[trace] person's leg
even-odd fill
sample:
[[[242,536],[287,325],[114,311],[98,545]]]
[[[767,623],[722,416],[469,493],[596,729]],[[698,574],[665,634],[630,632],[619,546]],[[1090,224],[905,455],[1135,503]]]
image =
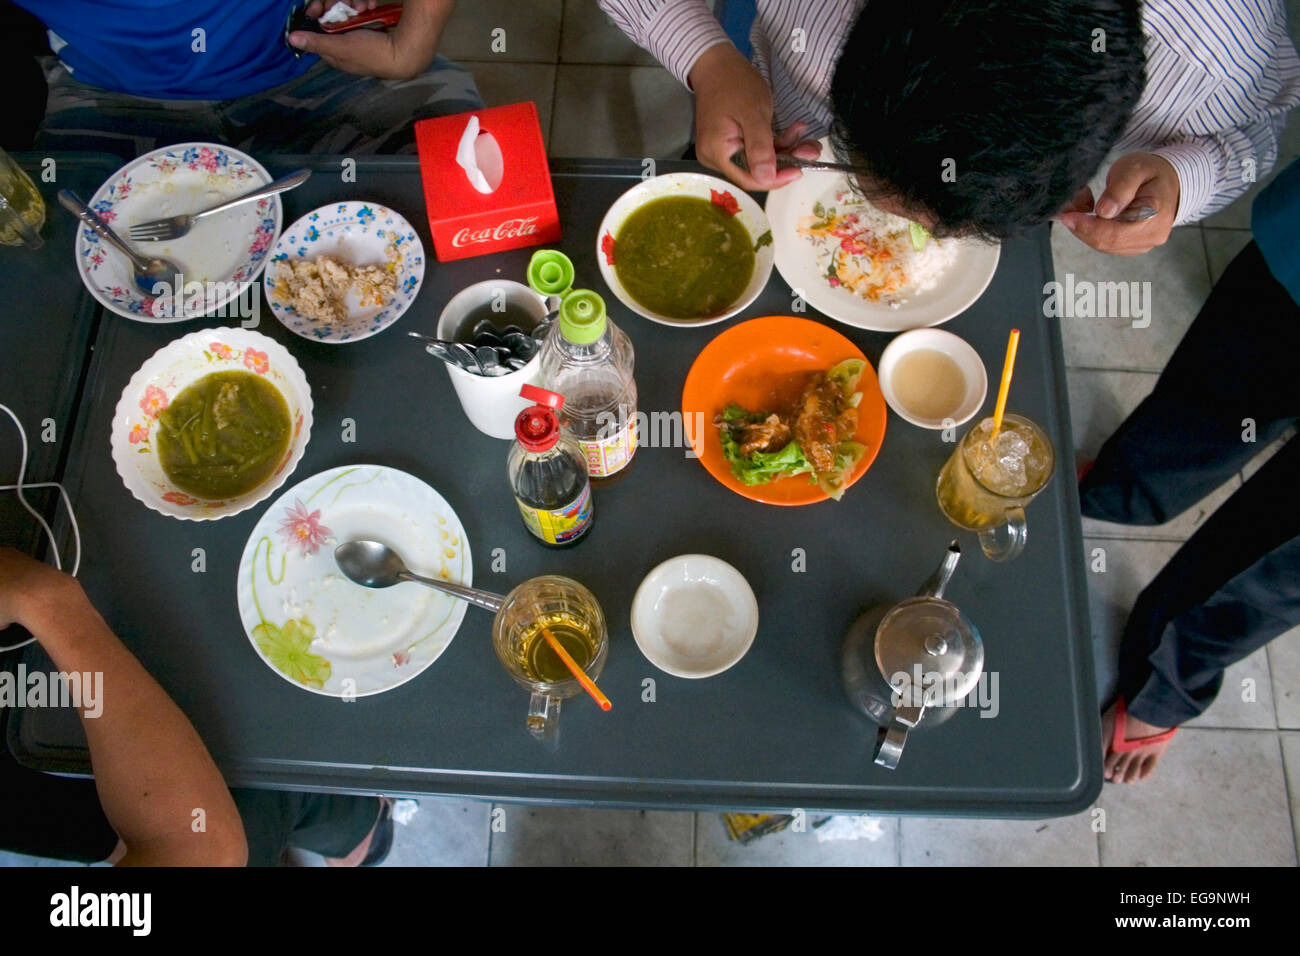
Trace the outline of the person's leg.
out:
[[[1300,483],[1300,440],[1288,442],[1187,541],[1139,598],[1128,621],[1121,646],[1119,688],[1135,727],[1127,732],[1129,740],[1180,725],[1203,712],[1212,703],[1221,686],[1224,669],[1300,622],[1300,511],[1295,502]],[[1106,769],[1118,779],[1137,779],[1150,773],[1158,753],[1137,752],[1109,757]]]
[[[52,56],[43,59],[48,91],[46,115],[36,136],[36,148],[50,150],[82,150],[111,152],[130,159],[163,145],[190,141],[223,142],[222,128],[215,112],[216,104],[208,101],[175,101],[150,99],[107,91],[79,82]]]
[[[484,106],[470,72],[443,57],[437,57],[423,74],[407,81],[387,81],[349,75],[320,63],[300,77],[273,90],[223,104],[222,111],[234,145],[246,151],[273,153],[310,153],[344,155],[415,152],[413,122],[419,119],[480,109]]]
[[[1106,521],[1145,525],[1168,522],[1231,478],[1263,447],[1300,415],[1300,308],[1271,274],[1253,241],[1232,261],[1175,352],[1153,391],[1107,441],[1079,487],[1083,515]],[[1247,418],[1255,423],[1256,442],[1243,441]]]
[[[317,853],[328,858],[345,858],[361,844],[374,827],[380,815],[381,803],[378,798],[289,791],[232,789],[232,794],[243,821],[249,852],[249,866],[276,866],[286,848],[291,846]]]

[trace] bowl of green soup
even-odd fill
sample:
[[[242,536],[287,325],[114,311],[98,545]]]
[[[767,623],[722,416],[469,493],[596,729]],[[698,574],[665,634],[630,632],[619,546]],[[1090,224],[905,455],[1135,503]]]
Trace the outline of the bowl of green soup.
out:
[[[159,350],[135,373],[121,395],[113,418],[110,438],[113,461],[127,489],[146,506],[165,515],[188,520],[211,520],[242,512],[270,496],[294,470],[305,449],[312,425],[312,401],[306,377],[293,357],[276,341],[248,329],[221,327],[190,333]]]
[[[598,262],[604,279],[616,297],[632,311],[661,324],[697,326],[717,322],[735,315],[751,304],[768,282],[774,262],[770,228],[761,206],[742,189],[719,178],[695,173],[675,173],[648,178],[622,195],[610,208],[601,224],[597,239]]]

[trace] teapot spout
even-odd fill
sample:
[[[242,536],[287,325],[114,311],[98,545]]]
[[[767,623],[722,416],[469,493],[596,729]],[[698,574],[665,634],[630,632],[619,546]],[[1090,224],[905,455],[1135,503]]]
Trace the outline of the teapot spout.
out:
[[[941,563],[935,571],[922,587],[917,596],[922,597],[941,598],[953,574],[961,556],[961,551],[958,541],[954,539],[947,550]]]

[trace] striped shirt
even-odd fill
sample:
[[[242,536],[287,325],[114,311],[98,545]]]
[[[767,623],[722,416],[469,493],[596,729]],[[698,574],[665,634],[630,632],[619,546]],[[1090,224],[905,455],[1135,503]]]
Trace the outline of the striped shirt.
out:
[[[1286,113],[1300,101],[1300,62],[1287,32],[1285,0],[1144,0],[1143,19],[1147,59],[1146,88],[1128,127],[1112,153],[1153,152],[1167,158],[1179,176],[1181,194],[1177,225],[1197,221],[1229,204],[1274,166]],[[832,121],[829,90],[841,45],[867,0],[756,0],[757,14],[751,34],[754,64],[773,89],[774,129],[781,130],[800,120],[808,125],[812,136],[826,135]],[[600,6],[625,33],[655,56],[684,83],[698,57],[713,45],[730,42],[703,0],[600,0]]]

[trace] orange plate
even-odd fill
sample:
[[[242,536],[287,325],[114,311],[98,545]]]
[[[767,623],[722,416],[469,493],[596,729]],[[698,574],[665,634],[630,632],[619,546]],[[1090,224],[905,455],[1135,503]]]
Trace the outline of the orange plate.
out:
[[[751,411],[770,410],[798,399],[810,372],[824,370],[849,357],[867,360],[862,351],[841,334],[817,322],[793,317],[767,316],[736,324],[713,339],[700,353],[686,377],[682,405],[693,448],[708,471],[723,485],[751,500],[778,505],[803,505],[825,500],[829,497],[805,475],[784,478],[762,485],[747,486],[735,478],[723,454],[718,429],[712,424],[715,416],[733,401]],[[868,360],[858,387],[863,396],[859,408],[859,426],[854,438],[866,447],[866,453],[845,484],[851,487],[873,463],[883,441],[887,409],[872,365]],[[703,435],[696,434],[695,422],[703,422]]]

